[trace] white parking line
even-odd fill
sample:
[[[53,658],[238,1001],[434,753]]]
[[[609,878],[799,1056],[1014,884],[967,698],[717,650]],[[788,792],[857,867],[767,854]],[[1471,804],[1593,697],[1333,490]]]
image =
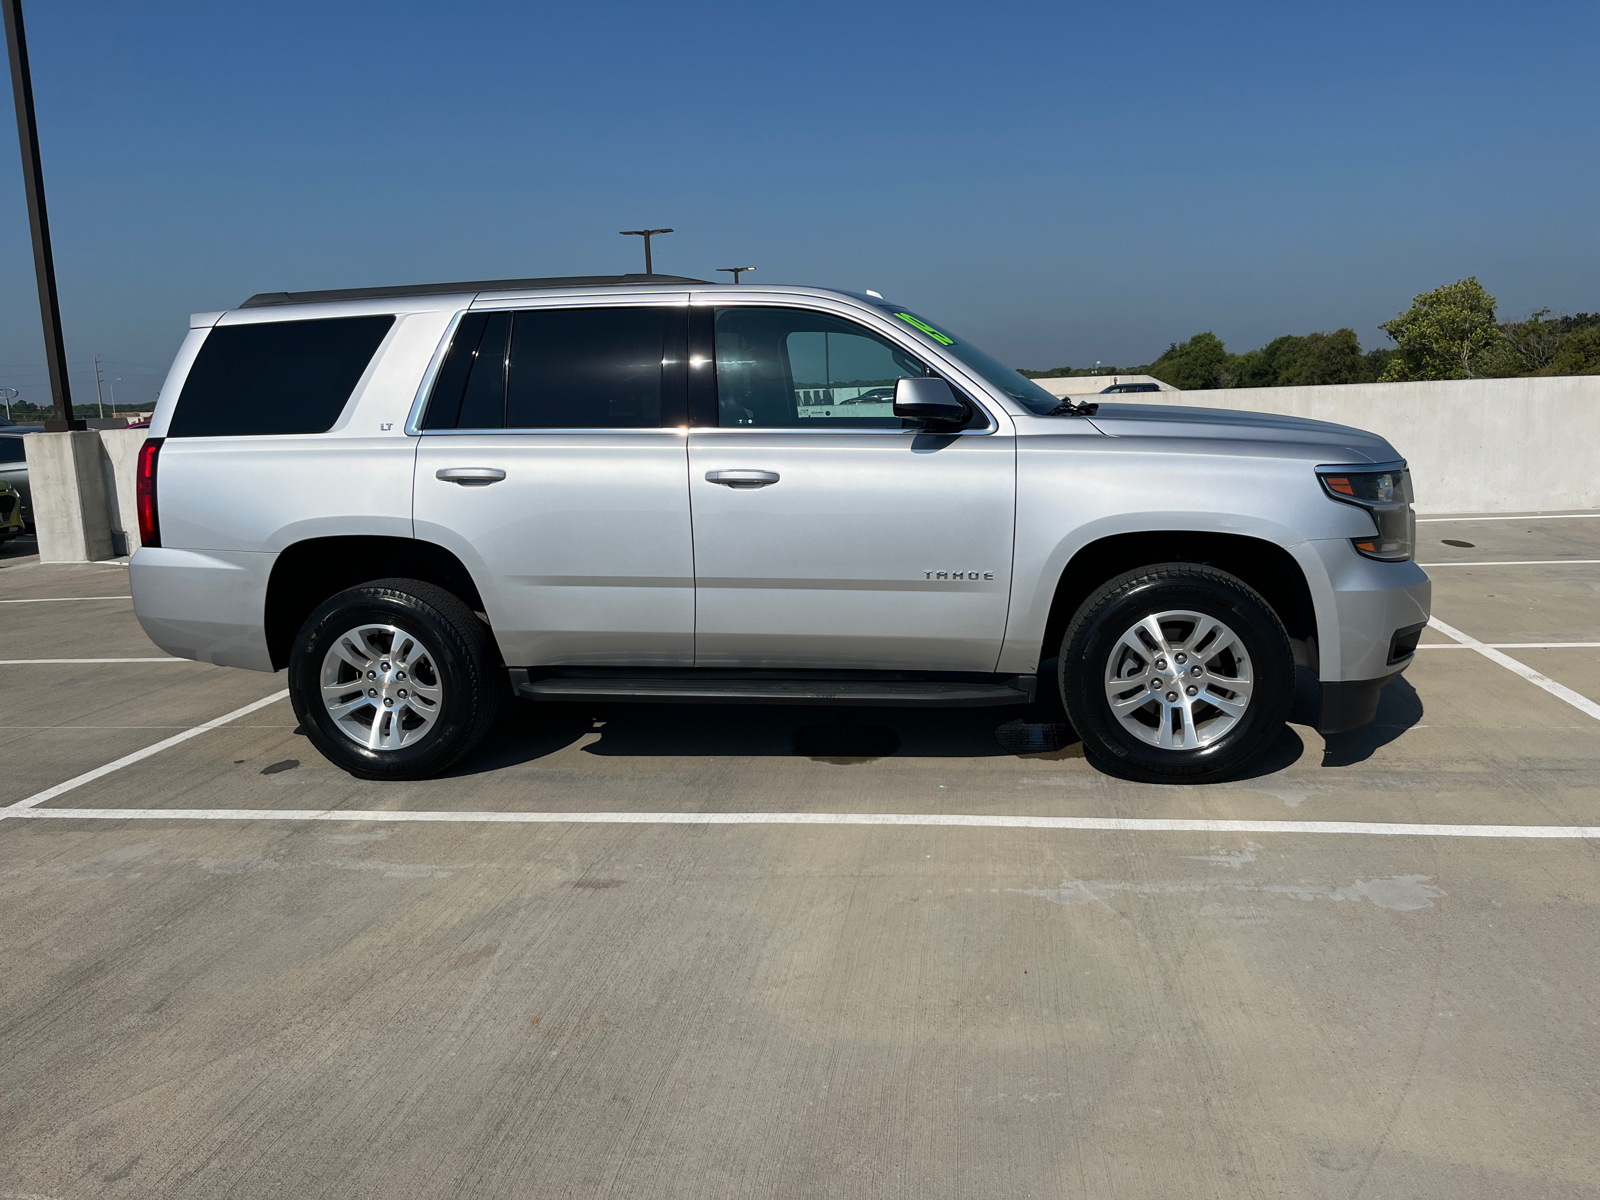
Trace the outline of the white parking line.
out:
[[[1595,719],[1600,720],[1600,704],[1573,690],[1494,648],[1440,621],[1435,617],[1429,617],[1429,626],[1467,648],[1474,650]]]
[[[45,598],[11,599],[0,600],[0,604],[45,603],[50,602],[96,601],[105,600],[132,600],[131,595],[119,596],[85,597],[61,597]]]
[[[1529,648],[1540,649],[1600,648],[1600,642],[1543,642],[1539,643],[1485,643],[1489,648],[1496,649]],[[1426,650],[1449,649],[1454,650],[1475,648],[1465,643],[1431,643],[1418,645],[1417,650]]]
[[[0,660],[0,665],[14,666],[19,665],[84,664],[132,663],[161,663],[192,662],[196,660],[164,656],[159,657],[119,658],[69,658]]]
[[[26,798],[7,807],[0,807],[0,821],[9,816],[22,815],[25,811],[83,785],[133,764],[198,735],[226,724],[286,698],[289,691],[283,690],[200,725],[191,728]]]
[[[1452,567],[1493,567],[1539,565],[1589,565],[1600,564],[1600,559],[1578,560],[1512,560],[1469,562],[1449,562],[1419,563],[1418,565],[1425,568]]]
[[[1491,825],[1302,821],[1016,816],[999,815],[794,812],[486,812],[331,810],[167,809],[31,809],[12,814],[31,819],[106,820],[185,820],[442,823],[682,825],[804,825],[1038,829],[1085,832],[1158,832],[1224,834],[1270,834],[1274,833],[1524,839],[1600,839],[1600,826]]]
[[[1517,515],[1491,515],[1417,518],[1417,523],[1455,523],[1485,521],[1519,521],[1561,519],[1591,519],[1600,518],[1600,512],[1584,512],[1580,513]]]

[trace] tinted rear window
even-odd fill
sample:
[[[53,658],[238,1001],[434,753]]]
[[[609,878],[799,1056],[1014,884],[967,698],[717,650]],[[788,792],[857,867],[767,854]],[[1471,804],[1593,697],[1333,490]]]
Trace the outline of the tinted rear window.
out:
[[[0,437],[0,463],[25,461],[25,449],[21,437]]]
[[[681,307],[621,306],[465,314],[437,378],[423,428],[599,429],[652,428],[684,421],[686,310]]]
[[[214,328],[203,344],[185,382],[167,433],[175,437],[321,433],[332,427],[395,318],[391,315],[262,323]]]

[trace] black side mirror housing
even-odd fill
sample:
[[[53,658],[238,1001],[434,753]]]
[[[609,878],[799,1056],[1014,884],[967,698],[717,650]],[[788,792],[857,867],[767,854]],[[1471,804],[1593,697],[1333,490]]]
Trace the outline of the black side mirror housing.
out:
[[[966,423],[970,416],[970,410],[966,402],[959,398],[945,380],[935,377],[899,378],[895,387],[893,410],[895,417],[924,421],[935,425],[956,426]]]

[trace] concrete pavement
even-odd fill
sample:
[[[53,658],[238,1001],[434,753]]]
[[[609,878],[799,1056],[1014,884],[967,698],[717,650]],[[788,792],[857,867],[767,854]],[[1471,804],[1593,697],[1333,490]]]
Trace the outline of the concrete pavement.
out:
[[[0,1196],[1371,1196],[1600,1196],[1595,844],[1592,840],[872,826],[64,819],[0,818]],[[1600,721],[1432,630],[1370,728],[1327,739],[1294,724],[1253,776],[1210,788],[1140,786],[1103,773],[1066,731],[1009,711],[517,707],[485,749],[446,779],[394,786],[351,780],[318,758],[281,701],[49,800],[43,808],[422,812],[847,813],[1600,826]],[[12,734],[2,805],[280,690],[282,679],[186,663],[0,665]],[[1600,519],[1420,524],[1423,562],[1569,560],[1570,566],[1433,568],[1439,618],[1483,642],[1600,642],[1600,548]],[[154,656],[123,600],[0,604],[10,659]],[[0,565],[0,600],[127,594],[120,567],[33,567]],[[1504,651],[1592,698],[1596,648]]]

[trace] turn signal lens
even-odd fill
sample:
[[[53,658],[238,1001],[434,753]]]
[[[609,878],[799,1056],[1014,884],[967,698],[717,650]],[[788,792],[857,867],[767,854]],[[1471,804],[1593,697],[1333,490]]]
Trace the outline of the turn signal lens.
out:
[[[163,438],[148,438],[139,449],[136,465],[136,506],[141,546],[156,547],[161,546],[157,502],[157,466],[159,453]]]

